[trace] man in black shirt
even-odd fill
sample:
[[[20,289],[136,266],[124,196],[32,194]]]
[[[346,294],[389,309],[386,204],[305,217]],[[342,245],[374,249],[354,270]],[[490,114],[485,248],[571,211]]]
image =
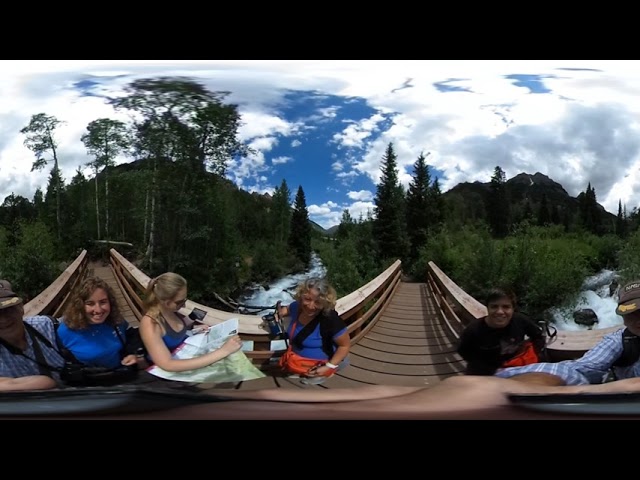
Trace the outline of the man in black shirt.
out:
[[[530,354],[523,362],[530,363],[537,362],[545,343],[545,339],[541,330],[534,322],[523,314],[514,312],[516,305],[516,298],[514,293],[509,290],[496,288],[490,291],[486,300],[488,316],[472,321],[462,333],[457,351],[467,363],[466,375],[493,375],[497,370],[516,357],[525,354]]]

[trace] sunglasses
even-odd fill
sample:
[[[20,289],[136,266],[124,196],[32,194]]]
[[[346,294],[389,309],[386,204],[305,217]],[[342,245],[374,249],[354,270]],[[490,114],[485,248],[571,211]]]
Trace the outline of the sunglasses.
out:
[[[186,303],[186,298],[183,299],[178,301],[174,301],[175,305],[179,308],[182,308]]]

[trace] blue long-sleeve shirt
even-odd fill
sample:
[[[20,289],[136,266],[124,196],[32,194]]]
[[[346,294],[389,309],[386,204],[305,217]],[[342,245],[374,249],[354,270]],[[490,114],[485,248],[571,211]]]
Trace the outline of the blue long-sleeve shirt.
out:
[[[580,358],[575,360],[570,360],[554,363],[540,363],[523,366],[502,369],[494,374],[499,377],[508,378],[518,374],[536,372],[552,374],[560,377],[569,385],[582,385],[603,383],[606,375],[612,367],[617,379],[640,377],[640,359],[631,365],[625,367],[613,366],[614,362],[623,354],[623,333],[625,329],[621,329],[604,336],[602,340]]]

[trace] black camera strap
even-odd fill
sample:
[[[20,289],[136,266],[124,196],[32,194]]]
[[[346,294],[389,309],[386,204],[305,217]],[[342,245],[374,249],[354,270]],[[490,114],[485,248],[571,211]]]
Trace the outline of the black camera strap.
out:
[[[1,338],[0,339],[0,345],[4,346],[12,355],[19,355],[37,364],[41,375],[49,375],[52,371],[61,372],[61,368],[52,366],[47,363],[39,343],[38,340],[42,342],[48,347],[55,351],[64,359],[62,355],[51,343],[44,335],[27,322],[24,322],[25,331],[31,340],[35,357],[33,358],[26,354],[20,349]]]

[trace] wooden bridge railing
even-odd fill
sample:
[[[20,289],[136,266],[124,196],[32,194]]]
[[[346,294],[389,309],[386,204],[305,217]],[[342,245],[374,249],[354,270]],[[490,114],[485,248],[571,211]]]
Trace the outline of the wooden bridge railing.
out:
[[[88,262],[87,251],[83,250],[73,262],[60,274],[58,278],[32,300],[25,304],[24,311],[24,316],[32,316],[40,314],[61,317],[68,302],[69,295],[76,285],[85,275]]]
[[[396,288],[401,278],[401,262],[398,260],[370,282],[338,300],[336,306],[337,313],[347,322],[350,334],[355,341],[365,333],[369,325],[380,316]],[[221,311],[192,301],[188,299],[182,313],[187,313],[197,307],[207,312],[204,322],[213,325],[231,318],[238,318],[240,334],[243,340],[253,342],[253,348],[245,352],[256,364],[265,366],[280,353],[272,349],[272,344],[267,330],[263,325],[261,317]],[[117,281],[136,317],[140,319],[144,313],[142,299],[150,278],[115,250],[110,249],[110,261]]]

